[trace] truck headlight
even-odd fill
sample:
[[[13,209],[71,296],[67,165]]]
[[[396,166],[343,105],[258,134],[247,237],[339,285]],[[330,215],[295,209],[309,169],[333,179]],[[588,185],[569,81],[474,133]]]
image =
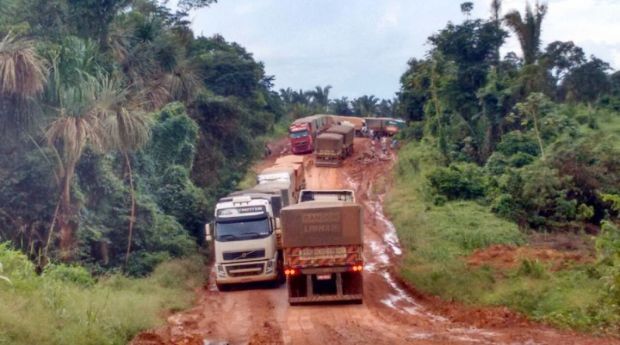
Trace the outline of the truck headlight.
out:
[[[270,259],[272,260],[268,260],[266,266],[266,273],[272,273],[274,271],[275,263],[275,259]]]
[[[224,278],[226,277],[226,273],[223,265],[217,265],[217,276],[220,278]]]

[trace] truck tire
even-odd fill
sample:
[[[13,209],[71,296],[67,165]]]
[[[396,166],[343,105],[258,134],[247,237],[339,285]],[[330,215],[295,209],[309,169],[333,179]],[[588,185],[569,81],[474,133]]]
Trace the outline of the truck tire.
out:
[[[231,290],[231,288],[230,284],[217,284],[216,282],[216,286],[218,290],[218,291],[222,292],[226,292]]]

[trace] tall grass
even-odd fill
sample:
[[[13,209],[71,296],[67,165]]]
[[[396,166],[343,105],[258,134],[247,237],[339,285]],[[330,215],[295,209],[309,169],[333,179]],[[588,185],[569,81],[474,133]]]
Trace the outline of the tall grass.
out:
[[[437,207],[433,201],[433,196],[427,185],[426,174],[439,164],[440,156],[430,143],[423,142],[406,144],[399,153],[399,162],[394,172],[395,184],[390,192],[385,208],[397,228],[405,254],[400,271],[402,277],[422,291],[450,300],[455,300],[470,304],[503,305],[526,314],[533,319],[547,322],[562,327],[567,327],[594,332],[618,333],[618,315],[614,315],[614,309],[600,305],[606,288],[591,265],[577,266],[553,273],[545,264],[537,262],[523,262],[520,267],[499,271],[489,266],[469,267],[465,259],[476,249],[495,244],[523,245],[528,239],[514,223],[499,218],[490,211],[489,207],[474,201],[450,201]]]
[[[95,280],[82,267],[54,266],[39,276],[35,274],[29,261],[22,254],[0,244],[0,260],[4,265],[4,273],[13,283],[0,285],[0,344],[125,344],[140,331],[161,324],[165,313],[189,307],[194,297],[193,289],[203,282],[203,261],[198,257],[170,261],[162,264],[149,277],[140,279],[128,278],[118,274]]]

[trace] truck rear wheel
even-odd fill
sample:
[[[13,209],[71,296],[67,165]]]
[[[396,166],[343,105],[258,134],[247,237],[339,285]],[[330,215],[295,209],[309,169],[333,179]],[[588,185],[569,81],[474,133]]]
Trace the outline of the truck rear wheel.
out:
[[[218,291],[222,292],[226,292],[231,290],[231,285],[229,284],[220,284],[216,283],[216,288],[217,286]]]

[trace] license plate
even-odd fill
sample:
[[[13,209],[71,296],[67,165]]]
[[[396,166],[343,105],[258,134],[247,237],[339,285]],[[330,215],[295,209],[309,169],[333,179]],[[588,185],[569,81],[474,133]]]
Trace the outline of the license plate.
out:
[[[331,278],[331,274],[321,274],[317,275],[317,280],[330,280]]]
[[[323,247],[321,248],[306,248],[301,251],[300,255],[301,259],[309,260],[312,259],[329,259],[346,258],[347,254],[346,247]]]

